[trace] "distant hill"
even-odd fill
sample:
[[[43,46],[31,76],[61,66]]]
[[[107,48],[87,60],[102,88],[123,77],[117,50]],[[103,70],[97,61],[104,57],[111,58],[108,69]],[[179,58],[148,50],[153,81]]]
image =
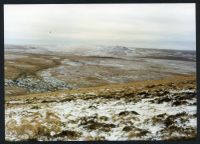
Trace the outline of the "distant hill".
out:
[[[61,47],[43,46],[30,46],[6,45],[5,47],[5,51],[8,52],[30,53],[48,54],[55,53],[69,54],[85,56],[109,57],[118,58],[130,59],[135,58],[147,58],[162,59],[181,60],[192,61],[196,61],[196,51],[177,50],[163,49],[137,48],[121,46],[103,46],[105,45],[97,46],[87,46],[67,47]]]

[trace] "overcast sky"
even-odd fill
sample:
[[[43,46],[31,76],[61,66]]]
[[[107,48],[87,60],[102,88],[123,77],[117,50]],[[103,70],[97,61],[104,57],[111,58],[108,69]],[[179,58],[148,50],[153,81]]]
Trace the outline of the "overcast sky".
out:
[[[119,45],[131,47],[153,48],[170,49],[182,49],[184,50],[189,49],[194,50],[196,49],[195,8],[195,4],[75,4],[68,4],[64,5],[4,5],[4,22],[5,44],[36,45],[51,45],[62,46],[91,45]]]

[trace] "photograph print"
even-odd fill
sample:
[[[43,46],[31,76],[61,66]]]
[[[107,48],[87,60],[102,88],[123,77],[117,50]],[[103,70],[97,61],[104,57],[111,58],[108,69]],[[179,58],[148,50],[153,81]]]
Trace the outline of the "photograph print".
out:
[[[197,96],[196,73],[196,19],[194,3],[178,3],[136,4],[130,4],[25,4],[4,4],[4,48],[5,54],[4,58],[5,118],[5,141],[13,141],[125,141],[146,140],[150,141],[161,140],[195,140],[197,136]]]

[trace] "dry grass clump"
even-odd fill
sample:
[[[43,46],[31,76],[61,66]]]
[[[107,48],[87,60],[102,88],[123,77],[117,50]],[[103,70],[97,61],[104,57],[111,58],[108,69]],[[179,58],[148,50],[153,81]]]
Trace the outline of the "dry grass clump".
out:
[[[91,136],[87,136],[87,138],[86,136],[84,140],[87,141],[99,141],[102,140],[100,141],[105,140],[105,137],[101,136],[94,136],[96,137]]]
[[[172,125],[172,126],[165,128],[158,133],[162,133],[162,139],[165,140],[175,140],[186,139],[184,140],[194,139],[197,135],[197,131],[196,129],[192,127],[188,127],[184,128],[180,126],[178,126]]]
[[[148,134],[149,133],[151,133],[147,130],[138,128],[134,126],[127,126],[129,127],[125,126],[123,129],[123,131],[128,132],[128,139],[130,140],[134,138],[139,138],[144,136]]]
[[[96,130],[97,129],[101,131],[109,132],[111,129],[111,128],[115,128],[115,126],[116,125],[112,124],[103,123],[92,121],[86,126],[84,127],[90,130]]]
[[[36,139],[40,136],[51,136],[56,135],[62,132],[61,127],[61,121],[59,117],[55,114],[51,112],[47,111],[46,113],[46,117],[41,117],[43,116],[39,113],[38,112],[33,114],[30,116],[21,118],[20,123],[17,123],[16,120],[12,119],[7,122],[6,125],[6,133],[9,135],[14,135],[19,139],[21,140]]]
[[[107,132],[109,132],[111,129],[117,127],[114,124],[110,123],[106,123],[104,122],[108,120],[108,117],[104,116],[98,117],[98,115],[94,115],[94,116],[85,117],[81,117],[79,121],[80,121],[79,126],[83,126],[83,128],[85,128],[90,131],[97,130]],[[99,122],[99,120],[101,121],[103,122]]]
[[[174,115],[168,115],[165,113],[152,117],[151,121],[153,125],[159,124],[163,124],[166,128],[167,127],[178,124],[178,122],[176,121],[178,121],[182,124],[183,124],[189,121],[189,117],[190,118],[193,116],[191,115],[186,114],[188,113],[183,112],[182,113],[178,113]]]
[[[100,121],[108,121],[109,118],[106,116],[101,116],[99,117]]]
[[[119,116],[126,116],[130,114],[136,115],[140,115],[136,112],[134,111],[123,111],[119,113]]]
[[[153,117],[152,119],[152,123],[155,125],[155,124],[162,123],[165,127],[161,130],[157,132],[158,135],[162,135],[162,139],[165,140],[173,140],[186,139],[184,140],[195,138],[196,136],[197,131],[194,127],[188,126],[185,125],[186,121],[187,123],[191,117],[194,117],[191,115],[186,114],[188,113],[183,112],[182,113],[178,113],[174,115],[161,114]],[[182,124],[184,125],[181,125]]]
[[[161,114],[160,114],[152,117],[151,121],[153,125],[155,125],[159,123],[163,123],[163,121],[169,116],[165,113]]]
[[[10,119],[12,120],[9,120],[6,124],[6,128],[5,130],[8,135],[14,135],[18,138],[16,139],[24,140],[33,139],[37,138],[37,136],[40,130],[40,124],[36,123],[31,123],[27,120],[23,120],[21,124],[17,125],[17,124],[16,120]]]
[[[61,120],[57,115],[54,114],[56,113],[48,112],[46,114],[46,122],[48,129],[47,130],[47,134],[53,135],[57,134],[61,132],[61,123],[62,125]]]
[[[65,130],[60,133],[54,136],[55,137],[67,137],[69,139],[74,140],[81,136],[81,133],[76,131],[66,130]]]

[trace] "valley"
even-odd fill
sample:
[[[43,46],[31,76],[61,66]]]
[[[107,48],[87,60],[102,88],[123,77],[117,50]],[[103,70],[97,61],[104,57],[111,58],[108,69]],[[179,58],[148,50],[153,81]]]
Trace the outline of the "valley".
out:
[[[59,51],[51,48],[47,49],[38,47],[14,46],[10,45],[5,50],[5,127],[6,141],[79,141],[84,140],[88,141],[107,140],[191,140],[196,138],[197,134],[197,102],[196,79],[196,53],[192,51],[166,50],[147,49],[137,48],[129,48],[120,46],[106,47],[101,46],[94,49],[87,48],[83,52],[76,48],[66,51]]]

